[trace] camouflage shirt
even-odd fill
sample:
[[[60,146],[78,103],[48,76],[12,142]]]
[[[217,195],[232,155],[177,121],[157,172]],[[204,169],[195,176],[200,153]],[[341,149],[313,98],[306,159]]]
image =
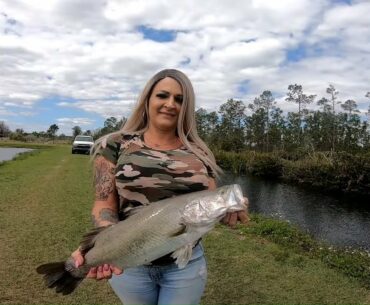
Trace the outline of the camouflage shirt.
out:
[[[98,150],[97,154],[101,155],[116,165],[115,170],[116,188],[119,195],[120,205],[120,220],[124,219],[127,211],[135,206],[146,205],[156,201],[182,194],[208,189],[210,177],[215,177],[211,170],[197,156],[184,146],[173,150],[159,150],[151,148],[145,144],[142,135],[131,135],[115,134],[110,136],[102,143],[102,147]]]

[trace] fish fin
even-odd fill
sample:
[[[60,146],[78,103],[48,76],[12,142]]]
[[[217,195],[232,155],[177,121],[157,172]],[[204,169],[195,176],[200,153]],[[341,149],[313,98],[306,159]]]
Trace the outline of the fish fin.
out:
[[[186,227],[187,229],[186,225],[182,224],[181,223],[180,227],[169,235],[171,237],[175,237],[185,233],[186,231]]]
[[[175,263],[178,265],[179,269],[181,269],[185,267],[189,261],[192,255],[193,244],[188,244],[174,251],[171,255],[172,258],[176,259]]]
[[[82,255],[85,255],[90,249],[94,247],[95,242],[97,235],[109,227],[111,226],[103,226],[105,227],[100,227],[94,228],[89,232],[84,235],[82,240],[80,243],[80,251]]]
[[[84,278],[76,278],[69,272],[65,268],[65,262],[52,262],[54,263],[49,263],[41,265],[36,268],[37,273],[44,274],[44,280],[45,284],[48,288],[52,288],[56,287],[56,292],[65,295],[72,293],[83,279]]]

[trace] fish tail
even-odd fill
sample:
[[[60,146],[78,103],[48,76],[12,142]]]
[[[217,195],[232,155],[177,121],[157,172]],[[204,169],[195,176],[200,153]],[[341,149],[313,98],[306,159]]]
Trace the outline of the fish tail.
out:
[[[53,288],[56,287],[56,293],[62,293],[63,295],[67,295],[73,292],[84,278],[78,277],[73,276],[72,273],[66,270],[66,265],[64,261],[62,262],[57,262],[49,263],[41,265],[36,268],[37,273],[45,275],[44,276],[45,285],[49,288]]]

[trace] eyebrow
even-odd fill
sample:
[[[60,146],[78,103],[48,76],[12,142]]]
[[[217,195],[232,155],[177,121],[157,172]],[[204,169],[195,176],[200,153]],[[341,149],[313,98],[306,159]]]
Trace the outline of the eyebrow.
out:
[[[160,90],[157,92],[168,94],[169,94],[171,93],[165,90]],[[179,97],[180,95],[182,98],[183,94],[176,94],[175,96]]]

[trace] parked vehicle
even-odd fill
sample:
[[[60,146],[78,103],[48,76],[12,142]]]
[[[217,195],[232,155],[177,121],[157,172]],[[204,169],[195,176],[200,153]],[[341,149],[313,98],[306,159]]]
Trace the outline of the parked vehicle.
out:
[[[90,136],[86,136],[78,135],[74,140],[72,146],[72,154],[82,152],[86,154],[89,154],[91,149],[94,144],[94,141],[92,137]]]

